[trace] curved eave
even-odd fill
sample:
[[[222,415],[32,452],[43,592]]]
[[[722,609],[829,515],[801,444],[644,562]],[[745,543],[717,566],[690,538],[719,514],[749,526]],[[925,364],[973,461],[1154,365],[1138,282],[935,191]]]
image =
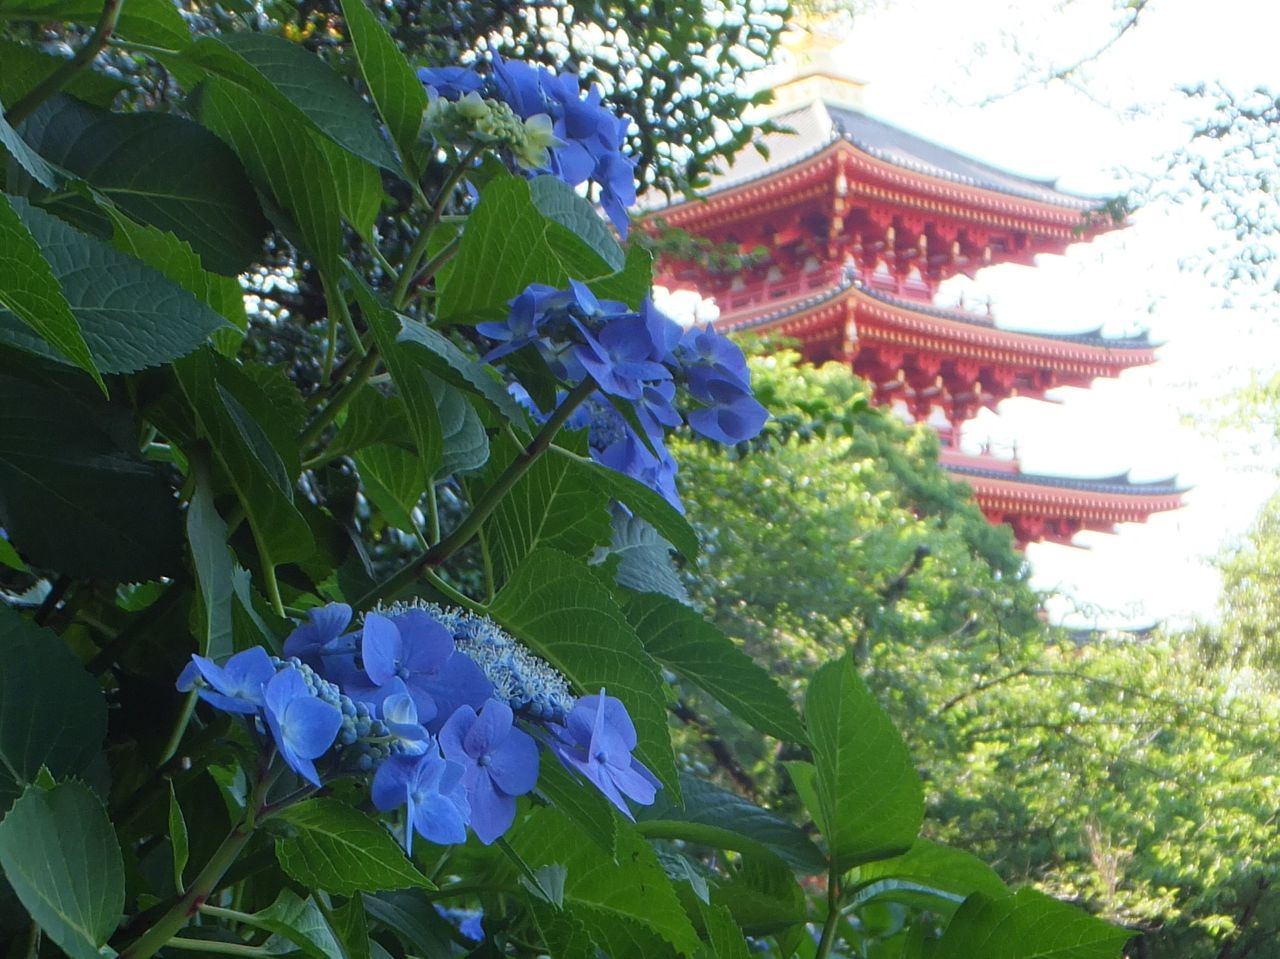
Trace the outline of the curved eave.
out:
[[[1142,340],[1108,340],[1090,335],[1057,335],[1010,331],[965,318],[957,312],[917,306],[907,302],[851,286],[806,298],[774,311],[740,319],[730,317],[717,324],[723,331],[771,331],[808,340],[817,339],[821,330],[843,336],[852,309],[859,343],[897,346],[906,349],[924,349],[957,357],[1015,366],[1047,366],[1065,373],[1091,377],[1114,375],[1127,368],[1149,364],[1155,360],[1155,347]]]
[[[779,197],[794,204],[805,186],[819,183],[833,187],[836,173],[843,164],[848,182],[848,197],[859,197],[868,203],[923,211],[930,214],[987,226],[1025,231],[1037,236],[1072,241],[1113,227],[1107,222],[1095,222],[1082,234],[1088,211],[1095,208],[1095,200],[1064,196],[1064,203],[1049,203],[939,177],[900,166],[867,153],[843,137],[817,147],[786,164],[768,168],[747,179],[709,186],[698,200],[686,200],[645,213],[642,218],[663,218],[668,224],[685,229],[708,228],[760,214],[762,204],[778,206]],[[834,189],[828,194],[835,200]]]
[[[986,512],[1081,520],[1086,524],[1108,524],[1143,521],[1152,514],[1181,508],[1184,490],[1168,482],[1141,484],[1119,484],[1112,480],[1077,480],[1028,474],[1010,474],[994,475],[957,466],[946,466],[950,473],[970,486],[981,508]]]

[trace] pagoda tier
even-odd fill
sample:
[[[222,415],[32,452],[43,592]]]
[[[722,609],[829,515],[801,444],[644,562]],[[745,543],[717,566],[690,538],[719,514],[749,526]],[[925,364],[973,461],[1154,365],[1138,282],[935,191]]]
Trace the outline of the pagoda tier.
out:
[[[650,212],[648,218],[749,254],[763,248],[769,253],[749,267],[747,283],[804,268],[823,270],[854,265],[861,273],[886,275],[898,293],[929,301],[941,281],[958,274],[970,275],[983,266],[1004,262],[1030,263],[1037,253],[1062,253],[1068,245],[1117,225],[1101,212],[1102,200],[1060,192],[1049,182],[1021,177],[941,147],[847,107],[817,100],[778,116],[773,121],[793,134],[771,133],[759,138],[769,157],[745,150],[725,175],[714,178],[696,200],[680,202]],[[694,285],[707,296],[723,294],[734,281],[693,262],[665,260],[659,282],[675,288]]]
[[[1117,523],[1144,522],[1150,514],[1181,508],[1184,490],[1171,479],[1135,484],[1126,474],[1102,479],[1079,479],[1022,472],[1016,461],[968,455],[951,448],[943,448],[939,460],[956,479],[969,484],[979,507],[991,523],[1011,526],[1019,549],[1036,540],[1069,544],[1076,533],[1086,530],[1112,533]]]
[[[903,401],[916,419],[924,420],[937,408],[955,425],[1011,396],[1042,398],[1047,390],[1062,386],[1087,387],[1095,377],[1114,377],[1125,369],[1154,361],[1154,347],[1145,336],[1106,339],[1097,331],[1073,334],[1041,334],[997,328],[989,315],[936,307],[880,291],[848,273],[835,285],[816,274],[803,275],[779,285],[777,298],[759,297],[754,291],[728,296],[728,308],[716,323],[721,330],[776,333],[799,341],[805,358],[819,363],[831,360],[849,361],[855,372],[872,383],[877,402]]]

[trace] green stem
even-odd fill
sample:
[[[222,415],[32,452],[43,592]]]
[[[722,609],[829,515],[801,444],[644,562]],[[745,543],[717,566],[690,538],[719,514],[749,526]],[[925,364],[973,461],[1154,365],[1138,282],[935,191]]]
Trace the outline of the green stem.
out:
[[[833,860],[830,867],[828,877],[827,915],[823,927],[820,940],[813,959],[827,959],[834,944],[838,924],[841,917],[840,902],[840,884],[841,874]]]
[[[329,311],[327,332],[328,340],[323,360],[322,375],[322,381],[327,384],[332,382],[336,353],[338,318],[331,308]]]
[[[213,906],[206,904],[200,904],[199,911],[203,914],[237,923],[254,926],[258,924],[254,916],[236,910]]]
[[[395,285],[391,301],[394,310],[401,311],[409,300],[420,262],[425,254],[431,237],[442,218],[445,203],[481,151],[478,147],[468,152],[458,163],[435,197],[430,215],[410,251]]]
[[[555,436],[577,407],[598,388],[592,380],[588,379],[575,387],[539,431],[474,505],[467,517],[449,534],[356,601],[356,608],[368,608],[381,599],[393,598],[406,588],[424,571],[440,565],[472,539],[492,512],[515,484],[550,447]]]
[[[257,538],[267,596],[273,609],[282,620],[287,618],[281,596],[274,563],[265,545]]]
[[[268,957],[274,954],[262,948],[240,943],[232,943],[223,941],[198,939],[175,936],[164,945],[177,949],[201,952],[205,952],[244,957]]]
[[[75,75],[88,66],[97,55],[106,45],[116,27],[124,0],[106,0],[98,21],[89,39],[75,53],[72,58],[63,63],[10,107],[5,116],[10,125],[17,125],[35,111],[43,102],[63,88]]]
[[[336,311],[343,328],[351,339],[353,350],[362,356],[367,352],[355,327],[346,298],[338,284],[332,282],[322,274],[322,285],[327,306],[331,314]]]
[[[156,766],[164,766],[177,752],[185,733],[197,701],[197,694],[194,690],[188,693],[158,762]]]
[[[489,542],[489,538],[482,528],[478,536],[485,581],[486,602],[492,603],[496,593],[496,585],[492,552]]]
[[[483,614],[486,610],[485,606],[472,600],[454,587],[432,570],[423,570],[423,576],[429,584],[456,605],[469,609],[474,612]]]
[[[348,380],[327,404],[321,408],[307,425],[299,438],[299,449],[305,449],[318,440],[325,429],[357,394],[376,367],[379,357],[376,349],[371,347],[364,355]]]
[[[427,506],[428,532],[430,541],[432,545],[440,539],[441,533],[439,508],[437,491],[434,483],[429,483],[426,493]]]

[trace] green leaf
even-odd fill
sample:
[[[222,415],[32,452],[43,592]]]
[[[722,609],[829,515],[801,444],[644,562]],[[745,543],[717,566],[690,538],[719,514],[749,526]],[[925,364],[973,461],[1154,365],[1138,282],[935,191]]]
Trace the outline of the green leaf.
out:
[[[262,240],[269,229],[249,181],[236,157],[216,136],[198,124],[172,113],[143,112],[119,113],[102,110],[64,96],[48,101],[22,126],[25,137],[46,159],[84,180],[132,219],[174,234],[193,248],[206,268],[230,276],[244,271],[260,255]]]
[[[175,6],[165,0],[130,0],[126,6],[122,7],[115,33],[120,37],[169,49],[177,49],[190,43],[190,32]],[[68,21],[91,26],[97,23],[102,13],[102,3],[97,0],[0,0],[0,8],[8,15],[25,14],[29,19],[37,21]]]
[[[818,797],[816,768],[812,763],[801,761],[789,761],[783,763],[803,805],[812,818],[820,833],[827,834],[830,830],[826,821],[823,817],[823,809]]]
[[[443,458],[435,477],[441,478],[478,469],[488,463],[490,448],[488,436],[478,414],[464,394],[437,377],[427,376],[428,384],[435,402],[443,435]]]
[[[806,897],[788,866],[774,857],[744,855],[738,868],[730,870],[730,879],[712,887],[712,904],[726,906],[744,934],[755,936],[773,934],[808,920]]]
[[[341,6],[363,78],[372,98],[403,158],[409,162],[415,148],[427,102],[425,89],[402,53],[375,16],[364,4],[363,0],[342,0]]]
[[[624,605],[627,618],[644,641],[646,651],[661,663],[713,697],[733,713],[760,731],[786,741],[803,743],[806,739],[804,729],[787,695],[768,672],[698,613],[669,598],[655,594],[644,594],[631,597]]]
[[[613,806],[597,789],[586,787],[582,781],[568,772],[562,763],[548,750],[542,750],[540,768],[536,789],[539,794],[564,814],[611,859],[615,857],[618,826],[616,813]]]
[[[725,906],[700,904],[699,910],[706,933],[706,937],[715,959],[749,959],[750,951],[744,936],[731,912]]]
[[[311,800],[286,809],[276,819],[293,827],[294,835],[276,840],[276,855],[283,869],[296,881],[307,887],[345,896],[353,896],[358,893],[419,887],[429,889],[435,888],[407,858],[387,830],[364,814],[334,799],[321,798]]]
[[[376,166],[349,153],[322,137],[315,135],[313,139],[326,159],[337,193],[339,208],[346,220],[359,235],[367,241],[372,241],[374,224],[380,211],[385,197],[381,174]]]
[[[357,93],[319,57],[287,39],[263,33],[237,32],[198,40],[183,52],[183,62],[236,85],[245,95],[294,121],[302,122],[350,153],[394,173],[400,170],[396,159],[379,132],[373,113]]]
[[[331,927],[344,947],[346,959],[372,959],[371,943],[368,932],[366,915],[362,899],[358,896],[353,896],[342,906],[331,909],[330,920]]]
[[[293,218],[301,235],[301,242],[325,274],[337,276],[341,268],[341,226],[342,208],[335,176],[328,157],[304,122],[294,119],[263,102],[252,93],[225,80],[211,78],[202,85],[197,105],[201,121],[235,151],[252,180]]]
[[[653,256],[649,251],[635,245],[627,247],[625,264],[621,270],[608,276],[590,282],[589,287],[598,298],[621,301],[634,309],[639,308],[641,301],[652,292],[653,280]]]
[[[589,473],[600,486],[615,500],[625,505],[655,528],[659,534],[687,559],[695,559],[699,550],[697,535],[684,517],[658,493],[632,478],[588,459],[553,446],[550,454],[569,457],[577,469]]]
[[[528,899],[530,910],[549,955],[559,959],[597,959],[598,952],[585,925],[569,912],[556,908],[538,897],[530,895]]]
[[[648,839],[680,839],[720,849],[776,856],[797,872],[814,874],[825,870],[825,858],[802,830],[788,821],[718,786],[684,774],[680,778],[684,807],[678,807],[665,796],[659,795],[653,806],[637,810],[637,830]]]
[[[621,270],[626,266],[626,256],[603,219],[594,206],[560,178],[548,175],[535,177],[529,184],[532,203],[544,217],[567,228],[602,259],[612,273]]]
[[[31,148],[3,116],[3,102],[0,102],[0,144],[29,176],[46,188],[51,190],[56,189],[63,178],[39,153]]]
[[[39,246],[4,194],[0,196],[0,303],[69,361],[89,373],[105,392],[105,387],[75,317],[49,264],[41,254]]]
[[[899,733],[857,674],[850,655],[825,664],[812,678],[806,698],[805,719],[817,772],[816,791],[830,856],[840,870],[871,861],[900,855],[912,847],[923,820],[923,792],[921,782]]]
[[[1058,901],[1030,888],[1023,888],[1013,895],[993,898],[977,893],[969,897],[952,918],[932,954],[932,959],[970,959],[979,955],[985,959],[1119,959],[1123,945],[1134,935],[1129,931],[1109,924],[1073,906]]]
[[[20,792],[23,785],[34,782],[43,767],[59,779],[84,772],[93,758],[99,753],[106,730],[106,706],[102,691],[71,651],[52,631],[39,627],[0,604],[0,659],[12,666],[0,671],[0,816]]]
[[[419,460],[414,454],[397,447],[379,445],[366,448],[354,457],[367,494],[391,525],[409,532],[415,532],[419,528],[410,514],[423,495],[426,481]]]
[[[555,549],[579,559],[587,559],[596,546],[609,543],[611,527],[608,500],[582,471],[574,470],[567,459],[545,455],[536,460],[501,500],[485,525],[485,534],[492,546],[499,583],[508,579],[530,553],[539,548]],[[522,452],[510,439],[500,435],[493,442],[489,473],[490,481],[496,480],[502,470]]]
[[[586,925],[598,943],[612,931],[610,927],[635,922],[688,956],[698,948],[698,937],[681,908],[676,893],[655,856],[652,848],[630,830],[619,831],[617,863],[605,856],[560,812],[549,807],[535,811],[512,832],[511,845],[532,866],[559,864],[567,868],[563,899],[570,912]]]
[[[319,908],[311,897],[303,899],[287,888],[282,890],[272,905],[246,918],[247,922],[273,933],[260,947],[266,952],[279,955],[300,951],[314,959],[343,959],[342,950]]]
[[[402,325],[398,341],[411,347],[424,366],[440,378],[465,391],[481,397],[497,413],[513,424],[522,426],[527,420],[525,412],[508,392],[493,368],[469,356],[442,334],[415,320],[401,316]]]
[[[216,510],[211,493],[197,471],[197,479],[191,497],[186,519],[187,535],[200,592],[203,617],[200,627],[199,644],[201,655],[220,661],[235,651],[232,616],[234,561],[227,544],[228,532],[226,524]]]
[[[923,838],[917,838],[910,850],[900,856],[864,864],[859,867],[855,877],[858,885],[888,878],[912,880],[952,893],[965,896],[978,892],[993,898],[999,898],[1008,894],[1009,890],[994,869],[970,853],[942,845]]]
[[[113,223],[113,247],[141,260],[201,300],[228,322],[229,327],[213,333],[214,344],[225,355],[234,355],[248,327],[242,288],[236,279],[207,271],[197,253],[184,241],[173,234],[152,226],[135,223],[108,203],[100,205]]]
[[[29,572],[29,568],[6,538],[0,534],[0,564],[15,571],[24,573]]]
[[[620,509],[615,509],[613,517],[613,532],[606,561],[614,563],[614,580],[618,585],[638,592],[659,594],[690,606],[692,600],[672,560],[673,547],[645,520]]]
[[[86,785],[75,781],[62,783],[47,791],[30,785],[0,824],[0,867],[23,906],[48,937],[73,959],[102,959],[115,954],[104,946],[119,924],[125,901],[125,878],[119,845],[103,805]]]
[[[268,430],[276,432],[264,403],[269,404],[264,395],[227,360],[206,350],[174,366],[181,389],[196,416],[201,434],[206,437],[218,462],[244,508],[255,539],[275,564],[310,559],[316,545],[309,525],[293,503],[292,477],[297,475],[297,462],[285,465],[278,451],[284,448],[278,434],[274,444]],[[296,445],[285,453],[297,456]]]
[[[34,48],[14,41],[0,39],[0,61],[6,65],[0,73],[0,101],[11,104],[50,75],[66,62],[63,58],[47,55]],[[87,70],[76,73],[63,89],[82,101],[104,108],[109,108],[117,93],[127,88],[127,83],[95,71]]]
[[[415,448],[404,404],[399,397],[385,395],[375,387],[367,386],[360,390],[347,406],[340,427],[326,450],[328,456],[349,455],[367,447],[381,444]]]
[[[424,474],[434,477],[444,460],[442,426],[435,397],[418,361],[419,354],[396,340],[400,329],[400,320],[394,312],[382,305],[356,273],[348,269],[347,276],[360,310],[406,409],[413,432]]]
[[[10,198],[12,206],[38,245],[70,307],[98,370],[104,373],[128,373],[163,364],[191,353],[216,330],[226,325],[224,320],[205,304],[146,264],[78,231],[19,198]],[[62,356],[54,352],[5,310],[0,310],[0,342],[62,362]]]
[[[534,281],[564,288],[570,278],[587,281],[606,277],[615,269],[568,228],[542,214],[535,204],[529,183],[521,177],[497,177],[485,187],[479,203],[467,222],[452,271],[441,289],[438,306],[439,316],[445,322],[476,322],[505,315],[508,302]]]
[[[15,379],[0,376],[0,524],[31,563],[72,575],[106,580],[139,582],[174,574],[180,566],[182,530],[177,500],[162,470],[144,460],[133,450],[137,426],[123,411],[83,405],[64,392],[49,390]]]
[[[453,952],[453,929],[436,911],[433,904],[419,891],[395,891],[363,896],[363,902],[369,917],[391,929],[411,954],[425,957],[450,956]]]
[[[680,791],[667,727],[665,689],[656,663],[650,658],[607,590],[584,564],[558,552],[544,549],[530,554],[499,592],[490,608],[490,614],[538,655],[557,667],[581,693],[594,693],[602,688],[623,702],[635,724],[638,736],[637,756],[677,798]]]
[[[181,893],[185,888],[183,876],[188,862],[190,851],[188,829],[171,780],[169,786],[168,832],[172,850],[175,887]]]

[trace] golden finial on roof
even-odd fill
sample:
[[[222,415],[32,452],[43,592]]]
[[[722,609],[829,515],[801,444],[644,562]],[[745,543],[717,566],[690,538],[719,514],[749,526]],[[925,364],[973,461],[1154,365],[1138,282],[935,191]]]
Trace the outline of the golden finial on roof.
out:
[[[850,39],[851,19],[819,8],[812,11],[798,11],[794,14],[782,39],[784,71],[781,80],[772,85],[774,97],[768,112],[772,114],[790,109],[808,102],[823,100],[841,106],[862,109],[865,82],[854,77],[847,69],[847,57],[842,57],[839,52]]]

